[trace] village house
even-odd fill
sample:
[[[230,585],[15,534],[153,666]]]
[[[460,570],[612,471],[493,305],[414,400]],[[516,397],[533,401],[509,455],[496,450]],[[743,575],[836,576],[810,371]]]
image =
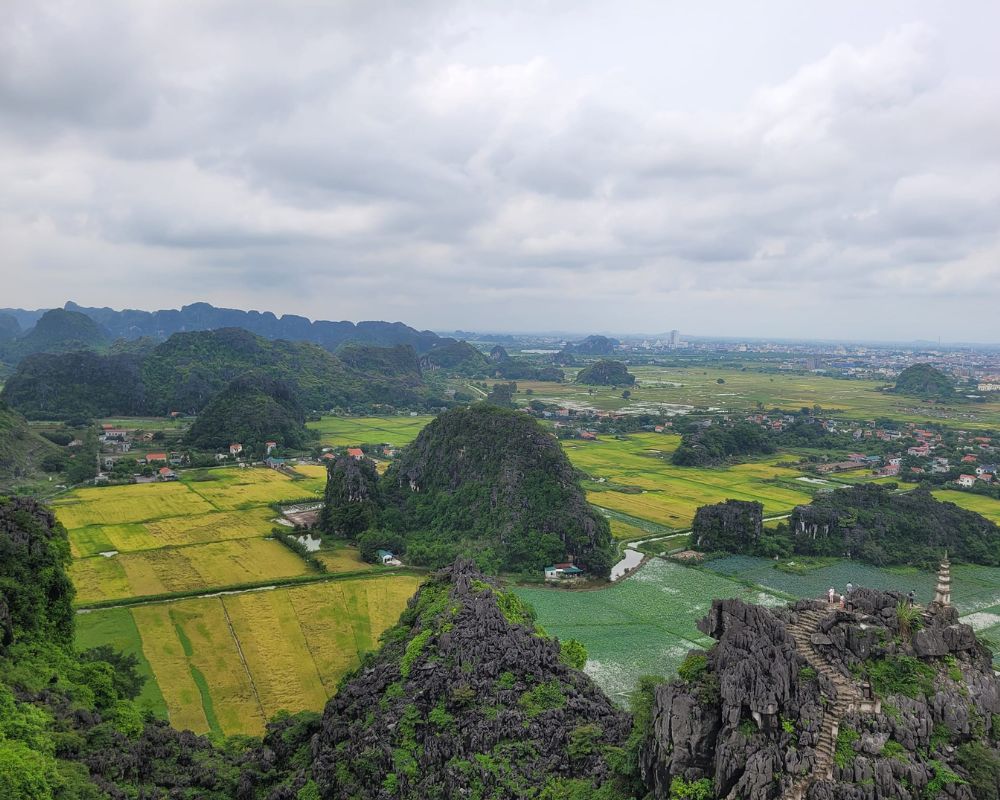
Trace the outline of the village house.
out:
[[[171,469],[167,467],[161,467],[158,471],[158,479],[161,481],[170,481],[177,480],[177,474]]]
[[[391,566],[399,566],[403,563],[398,560],[392,552],[384,549],[380,549],[375,553],[380,564]]]
[[[364,451],[360,448],[355,447],[353,448],[347,448],[347,455],[352,458],[356,460],[360,460],[364,458]]]
[[[975,475],[963,474],[962,473],[956,481],[957,484],[965,488],[969,488],[975,485],[977,478]]]
[[[229,451],[230,455],[235,456],[239,455],[243,452],[243,448],[242,444],[238,443],[232,443],[229,447]]]
[[[587,431],[585,430],[580,432],[580,438],[586,440],[595,440],[598,438],[596,433],[592,431]]]
[[[978,461],[977,456],[970,454],[964,456],[961,460],[962,464],[971,463],[975,463]]]
[[[544,567],[544,576],[546,581],[556,581],[566,579],[574,579],[583,574],[583,570],[571,563],[560,563]]]
[[[163,452],[151,452],[146,455],[146,463],[151,464],[159,462],[166,463],[168,460],[167,454]]]
[[[265,444],[265,455],[270,455],[273,450],[277,448],[278,443],[274,441],[267,441]]]
[[[265,460],[265,465],[272,469],[279,470],[285,465],[286,461],[284,458],[280,458],[271,456],[268,456]]]

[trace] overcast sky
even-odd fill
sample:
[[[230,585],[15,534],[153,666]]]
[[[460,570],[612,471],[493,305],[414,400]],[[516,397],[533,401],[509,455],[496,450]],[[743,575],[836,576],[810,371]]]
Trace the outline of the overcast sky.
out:
[[[0,28],[0,306],[47,307],[66,302],[152,309],[198,301],[329,319],[391,319],[436,329],[655,332],[677,328],[688,334],[1000,341],[1000,2],[627,2],[433,2],[85,1],[5,0]]]

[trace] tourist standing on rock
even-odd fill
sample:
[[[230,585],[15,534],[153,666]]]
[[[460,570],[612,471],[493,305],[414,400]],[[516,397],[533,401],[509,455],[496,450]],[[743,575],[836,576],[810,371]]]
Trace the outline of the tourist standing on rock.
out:
[[[846,589],[845,593],[849,596],[853,591],[854,588],[852,583],[847,583],[846,585]]]
[[[835,588],[830,587],[828,591],[829,604],[833,605],[836,594]]]
[[[916,596],[914,591],[910,590],[907,597],[909,607],[913,607],[915,603]]]

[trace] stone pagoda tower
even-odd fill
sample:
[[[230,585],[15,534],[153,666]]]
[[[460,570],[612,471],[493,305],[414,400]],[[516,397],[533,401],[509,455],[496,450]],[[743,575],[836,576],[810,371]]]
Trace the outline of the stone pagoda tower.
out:
[[[943,560],[940,565],[935,593],[934,602],[943,606],[951,606],[951,588],[950,563],[946,552]]]

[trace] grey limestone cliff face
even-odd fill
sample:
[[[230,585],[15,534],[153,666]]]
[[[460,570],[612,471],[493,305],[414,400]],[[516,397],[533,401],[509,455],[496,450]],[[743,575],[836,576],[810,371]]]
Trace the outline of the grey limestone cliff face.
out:
[[[792,612],[785,610],[771,610],[735,600],[715,600],[708,616],[698,626],[719,642],[705,656],[705,668],[695,679],[662,685],[656,691],[652,732],[642,756],[643,779],[656,798],[669,798],[671,780],[677,776],[689,781],[707,778],[713,782],[715,797],[725,797],[736,789],[738,797],[758,799],[779,797],[774,775],[781,775],[786,783],[811,770],[823,716],[820,680],[801,680],[800,673],[806,666],[785,626]]]
[[[686,678],[656,688],[652,729],[642,753],[642,775],[654,798],[668,798],[673,778],[711,780],[715,798],[817,800],[993,800],[1000,797],[1000,683],[992,671],[992,656],[970,627],[959,622],[954,608],[936,605],[909,610],[904,595],[861,589],[851,594],[846,611],[815,601],[801,601],[787,608],[765,609],[734,600],[716,600],[700,627],[718,642],[704,655],[704,669],[681,669]],[[697,654],[687,664],[699,666]]]

